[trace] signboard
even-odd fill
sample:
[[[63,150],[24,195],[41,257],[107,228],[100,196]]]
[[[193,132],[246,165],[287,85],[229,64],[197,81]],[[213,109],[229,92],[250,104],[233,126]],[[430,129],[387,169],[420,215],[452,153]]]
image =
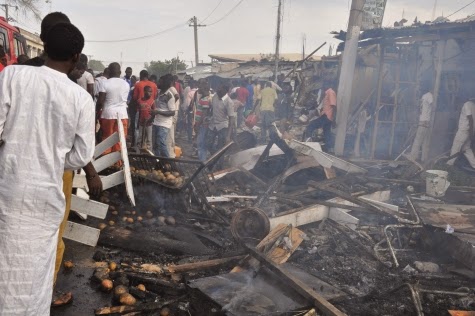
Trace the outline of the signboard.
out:
[[[387,0],[366,0],[363,9],[364,13],[363,11],[362,31],[371,29],[380,28],[382,24],[383,19]]]

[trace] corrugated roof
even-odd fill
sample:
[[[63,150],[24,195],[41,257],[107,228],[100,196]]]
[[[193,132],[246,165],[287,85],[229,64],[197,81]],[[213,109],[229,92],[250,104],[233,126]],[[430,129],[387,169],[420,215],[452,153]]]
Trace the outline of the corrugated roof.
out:
[[[451,22],[429,23],[416,26],[399,27],[391,28],[384,28],[368,30],[363,32],[360,36],[360,40],[376,38],[380,37],[391,38],[412,36],[421,35],[428,35],[440,32],[445,32],[449,33],[457,31],[471,30],[475,24],[475,16],[473,17],[459,20]]]
[[[274,68],[270,65],[266,66],[258,65],[244,65],[226,72],[216,73],[215,75],[222,78],[227,79],[238,79],[242,76],[249,77],[256,79],[267,79],[273,75]],[[280,70],[280,72],[286,75],[294,68],[290,67],[286,68]]]
[[[209,54],[208,56],[213,59],[224,62],[241,62],[260,61],[274,55],[272,54]],[[302,60],[302,53],[285,53],[280,55],[281,59],[285,61],[290,61],[294,62]],[[310,60],[317,61],[321,60],[321,56],[312,56]]]
[[[212,66],[210,65],[200,65],[198,66],[186,69],[180,72],[179,73],[179,74],[192,76],[195,80],[208,77],[214,74],[212,71]]]

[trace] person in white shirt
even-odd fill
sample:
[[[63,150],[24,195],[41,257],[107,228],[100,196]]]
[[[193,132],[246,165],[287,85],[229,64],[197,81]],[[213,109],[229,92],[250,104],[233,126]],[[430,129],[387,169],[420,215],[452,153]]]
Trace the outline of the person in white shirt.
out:
[[[77,83],[90,94],[93,99],[94,97],[94,82],[95,84],[94,78],[91,73],[87,72],[89,71],[84,71],[84,72],[81,77],[77,80]],[[85,54],[81,54],[80,61],[80,63],[84,65],[86,69],[88,64],[88,59],[86,55]]]
[[[94,151],[94,104],[88,93],[68,78],[68,74],[75,68],[84,45],[84,37],[76,27],[69,23],[57,23],[44,35],[46,58],[45,65],[40,67],[22,66],[10,66],[0,73],[0,136],[3,143],[0,148],[0,315],[49,316],[53,289],[53,281],[59,228],[65,213],[65,196],[62,189],[63,182],[62,178],[64,170],[76,170],[85,166],[92,159]]]
[[[169,89],[170,91],[174,96],[175,102],[175,110],[176,108],[175,114],[173,117],[173,124],[170,130],[167,139],[168,152],[171,159],[176,157],[175,152],[175,135],[178,117],[178,114],[181,100],[178,92],[176,88],[175,89],[176,78],[174,77],[173,79],[174,81]]]
[[[128,124],[127,101],[130,88],[129,84],[124,80],[120,78],[121,71],[120,64],[114,62],[109,65],[110,78],[103,83],[96,106],[98,110],[102,109],[101,120],[102,138],[105,140],[114,133],[118,131],[117,119],[121,120],[124,127],[125,136],[127,136]],[[105,151],[105,154],[116,151],[120,151],[120,144],[116,143],[112,148]],[[120,166],[121,162],[117,165]]]
[[[109,68],[105,68],[101,76],[95,78],[94,89],[94,94],[95,100],[97,100],[100,92],[103,90],[103,86],[104,82],[108,80],[110,76]]]
[[[474,138],[474,125],[475,103],[473,99],[468,101],[463,105],[460,116],[458,125],[458,129],[454,139],[450,154],[451,157],[458,153],[463,153],[467,159],[471,167],[475,169],[475,158],[472,146]],[[453,165],[457,157],[455,157],[447,161],[447,165]]]
[[[195,96],[195,94],[198,89],[198,82],[194,80],[191,80],[190,83],[189,90],[185,95],[185,96],[183,104],[183,108],[185,119],[185,127],[187,135],[188,141],[191,143],[193,140],[193,125],[194,117],[193,112],[194,114],[193,108],[190,107],[190,105]]]
[[[156,156],[167,157],[171,157],[168,148],[168,135],[173,125],[173,118],[176,113],[176,103],[175,96],[171,90],[173,82],[173,77],[170,73],[161,78],[162,80],[160,87],[161,89],[161,93],[158,98],[158,101],[156,105],[156,110],[152,111],[153,129],[153,151]]]
[[[421,99],[420,112],[419,121],[417,130],[416,135],[412,147],[410,155],[409,155],[411,159],[416,160],[418,159],[423,147],[427,144],[429,136],[429,130],[434,110],[433,107],[433,95],[427,88],[423,90],[429,91],[423,95]]]

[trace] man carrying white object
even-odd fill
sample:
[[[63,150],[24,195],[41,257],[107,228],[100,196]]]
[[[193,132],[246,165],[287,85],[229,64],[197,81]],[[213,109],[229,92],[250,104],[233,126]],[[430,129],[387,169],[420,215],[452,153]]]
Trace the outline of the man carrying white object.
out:
[[[0,315],[19,315],[26,316],[49,315],[53,286],[53,277],[59,226],[63,219],[65,210],[65,200],[62,188],[62,176],[65,169],[76,170],[85,166],[92,158],[94,150],[94,130],[95,114],[93,100],[87,92],[68,78],[67,74],[75,68],[84,45],[84,38],[79,30],[71,24],[59,23],[52,27],[46,36],[45,49],[48,57],[43,67],[9,66],[0,75],[0,134],[2,143],[0,151]]]

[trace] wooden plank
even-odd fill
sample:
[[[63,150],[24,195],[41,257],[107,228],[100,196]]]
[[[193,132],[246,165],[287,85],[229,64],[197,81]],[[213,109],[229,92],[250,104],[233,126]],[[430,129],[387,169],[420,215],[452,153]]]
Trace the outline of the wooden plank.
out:
[[[133,188],[132,179],[130,171],[130,166],[129,162],[125,136],[124,129],[121,119],[117,119],[120,141],[122,160],[123,160],[124,180],[127,194],[132,205],[135,206],[135,198]]]
[[[331,219],[343,225],[348,227],[353,230],[355,230],[359,225],[360,220],[352,215],[348,214],[348,211],[337,208],[336,208],[331,207],[330,210],[329,215],[329,219]]]
[[[72,195],[71,204],[71,210],[95,217],[101,219],[105,219],[109,206],[109,205],[94,201],[90,200],[74,195]]]
[[[81,188],[87,191],[88,189],[86,177],[84,174],[76,174],[73,179],[73,188]]]
[[[329,209],[327,206],[319,205],[314,205],[302,208],[295,212],[288,214],[272,218],[269,218],[271,230],[275,228],[280,224],[290,224],[294,227],[296,227],[315,222],[320,221],[328,217]]]
[[[100,230],[87,226],[71,222],[68,221],[64,233],[63,237],[80,243],[95,247],[99,238]]]
[[[120,160],[121,160],[121,153],[119,152],[113,152],[111,153],[106,155],[99,158],[93,162],[93,165],[96,171],[96,172],[100,172],[107,168],[111,166]]]
[[[120,170],[110,175],[105,177],[101,177],[101,180],[103,185],[103,189],[104,191],[108,189],[121,184],[124,183],[124,170]]]
[[[246,256],[235,256],[231,257],[211,260],[196,262],[178,265],[171,265],[167,268],[170,273],[180,273],[193,271],[216,267],[230,262],[240,260]]]
[[[114,133],[95,147],[94,157],[96,158],[100,156],[106,150],[114,145],[119,142],[120,138],[118,133]]]
[[[345,314],[339,310],[318,293],[301,281],[288,273],[285,269],[276,264],[271,260],[261,253],[255,249],[247,245],[245,246],[251,255],[252,256],[264,265],[278,277],[286,284],[287,284],[321,311],[324,315],[331,316],[344,316]]]
[[[229,195],[220,195],[222,196],[213,197],[215,196],[207,197],[207,201],[210,203],[229,202],[233,200],[238,199],[254,200],[258,198],[257,196],[247,196]]]
[[[317,204],[297,209],[273,218],[269,218],[271,230],[278,226],[280,224],[290,224],[294,227],[296,227],[322,220],[329,217],[330,209],[333,207],[343,209],[346,204],[348,209],[362,209],[362,208],[351,202],[341,198],[335,198],[327,201],[322,201],[321,204]],[[391,195],[389,189],[384,191],[379,191],[369,194],[363,196],[374,201],[387,201]],[[351,222],[355,222],[352,219]]]
[[[83,199],[88,200],[89,200],[89,196],[86,191],[86,190],[79,188],[78,188],[76,193],[76,197],[77,196]],[[87,214],[74,211],[82,220],[87,220]]]
[[[303,241],[304,232],[296,228],[292,228],[291,225],[280,224],[267,235],[256,247],[260,251],[265,252],[269,259],[277,264],[281,264],[285,263],[300,245]],[[247,256],[242,262],[231,271],[231,273],[240,272],[247,266],[251,267],[255,271],[259,270],[259,262],[254,258]],[[288,237],[290,240],[290,249],[284,246],[282,246],[284,237]]]
[[[396,205],[391,204],[375,200],[365,197],[359,197],[358,199],[365,201],[371,204],[373,204],[387,210],[398,213],[399,211],[399,207]]]

